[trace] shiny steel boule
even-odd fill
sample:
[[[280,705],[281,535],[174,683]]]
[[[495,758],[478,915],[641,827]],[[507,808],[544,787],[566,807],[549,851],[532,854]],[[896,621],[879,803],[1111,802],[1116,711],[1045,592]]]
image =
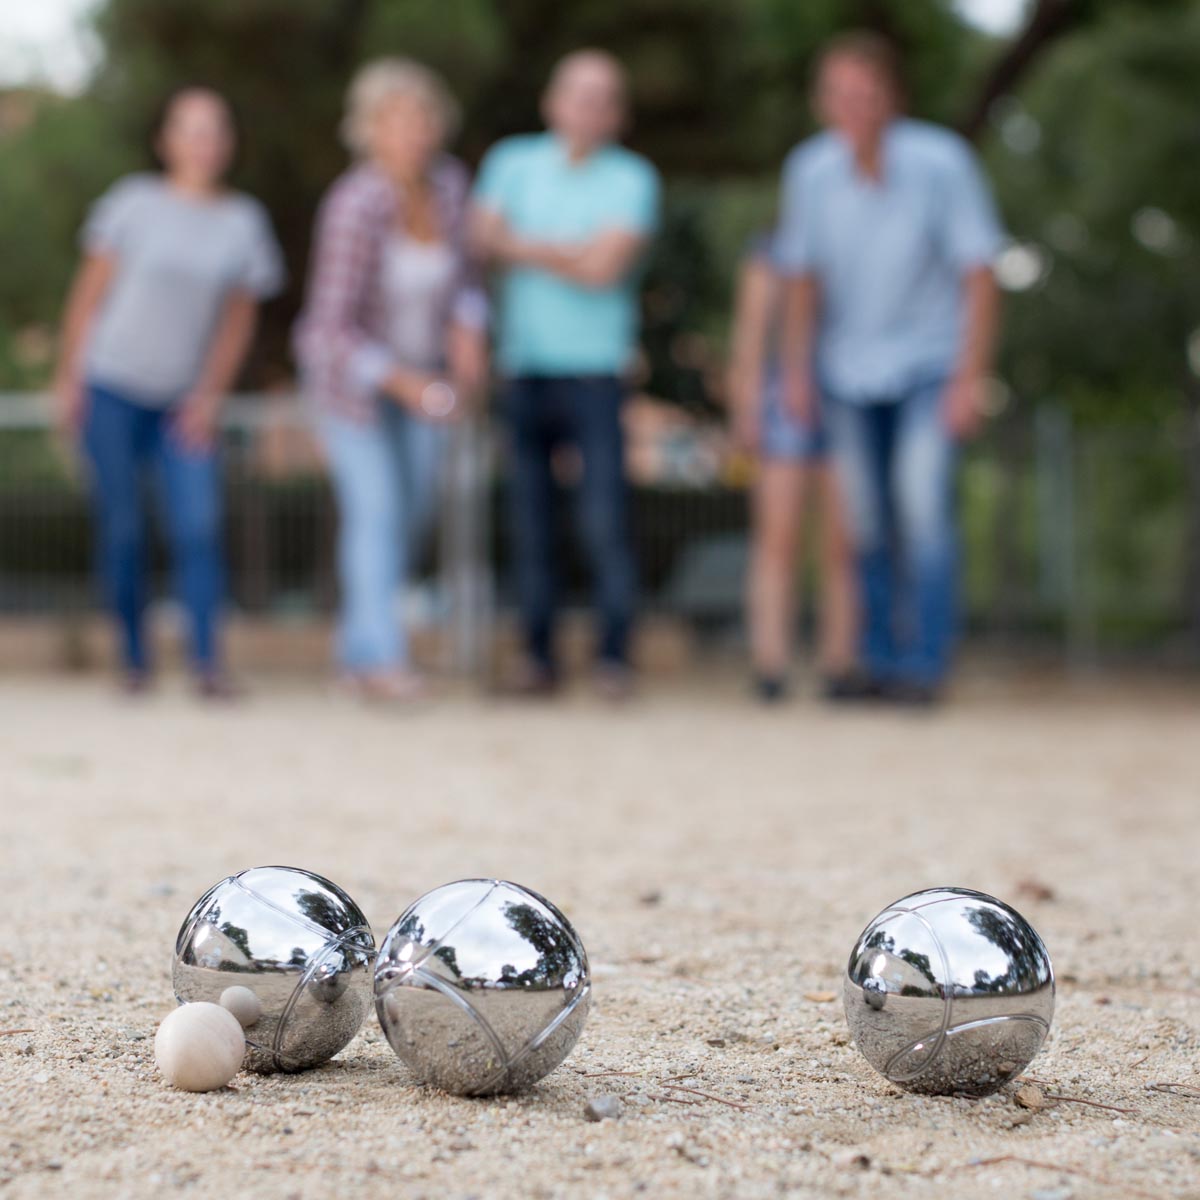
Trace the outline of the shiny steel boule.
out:
[[[456,881],[422,896],[399,917],[383,941],[375,967],[375,994],[378,1017],[393,1050],[421,1080],[458,1095],[487,1095],[526,1089],[560,1064],[573,1047],[584,1025],[590,1002],[590,977],[585,949],[568,920],[546,899],[513,883],[488,879]]]
[[[1043,1044],[1053,1018],[1055,991],[1051,961],[1041,937],[1019,913],[997,899],[968,889],[944,888],[917,892],[887,907],[862,931],[849,958],[843,992],[846,1014],[855,1043],[871,1065],[892,1082],[913,1092],[985,1096],[1025,1069]]]
[[[250,990],[262,1009],[245,1031],[248,1067],[259,1072],[296,1071],[322,1064],[347,1045],[356,1034],[370,1007],[374,940],[363,913],[345,892],[323,877],[294,868],[271,866],[243,871],[216,884],[197,901],[177,934],[172,983],[179,1002],[208,1001],[218,1004],[224,991],[235,986]]]

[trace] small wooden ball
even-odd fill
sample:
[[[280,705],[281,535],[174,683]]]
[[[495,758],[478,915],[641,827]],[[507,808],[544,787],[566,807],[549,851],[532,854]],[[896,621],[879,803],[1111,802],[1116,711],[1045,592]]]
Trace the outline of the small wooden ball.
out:
[[[262,1014],[262,1005],[257,995],[247,987],[236,985],[224,989],[219,998],[219,1004],[233,1014],[243,1028],[248,1028],[256,1024]]]
[[[205,1092],[225,1086],[240,1069],[245,1051],[245,1040],[241,1024],[232,1013],[220,1005],[206,1002],[184,1004],[168,1015],[160,1025],[155,1038],[155,1061],[159,1069],[172,1085],[184,1091]]]

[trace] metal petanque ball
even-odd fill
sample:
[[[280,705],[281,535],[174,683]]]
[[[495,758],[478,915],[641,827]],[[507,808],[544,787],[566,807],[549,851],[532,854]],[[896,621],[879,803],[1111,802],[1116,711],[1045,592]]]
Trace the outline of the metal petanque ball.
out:
[[[843,990],[845,1010],[854,1042],[872,1066],[892,1082],[913,1092],[985,1096],[1025,1069],[1041,1047],[1051,1025],[1055,994],[1052,964],[1041,937],[1018,912],[993,897],[967,889],[945,888],[919,892],[893,903],[866,926],[850,954]]]
[[[421,1080],[458,1095],[488,1095],[528,1088],[560,1064],[573,1047],[583,1027],[590,1003],[590,977],[586,953],[570,922],[546,899],[513,883],[487,879],[458,881],[435,889],[417,900],[398,918],[383,941],[375,967],[375,993],[378,1018],[394,1051]]]
[[[178,933],[172,979],[178,1002],[221,1001],[222,994],[235,985],[250,990],[262,1008],[245,1030],[248,1067],[259,1072],[296,1071],[322,1064],[347,1045],[356,1034],[370,1007],[374,939],[362,911],[345,892],[321,876],[295,868],[268,866],[243,871],[216,884],[196,902]]]

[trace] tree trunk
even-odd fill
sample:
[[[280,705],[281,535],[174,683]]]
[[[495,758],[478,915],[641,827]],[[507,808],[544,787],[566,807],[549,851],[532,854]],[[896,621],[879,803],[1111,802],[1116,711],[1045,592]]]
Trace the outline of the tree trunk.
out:
[[[1052,43],[1079,24],[1084,16],[1079,0],[1037,0],[1024,29],[994,65],[984,82],[964,120],[960,124],[960,132],[971,141],[977,141],[986,126],[990,110],[995,102],[1012,91],[1034,63]]]

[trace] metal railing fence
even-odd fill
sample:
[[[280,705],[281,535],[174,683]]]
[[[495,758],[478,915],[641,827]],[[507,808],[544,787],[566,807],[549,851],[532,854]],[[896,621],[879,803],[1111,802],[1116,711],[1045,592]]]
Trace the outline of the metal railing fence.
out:
[[[1200,647],[1200,436],[1190,428],[1075,429],[1061,411],[1044,407],[1031,420],[1002,425],[968,452],[961,478],[965,562],[964,594],[968,633],[981,637],[1054,643],[1085,662],[1113,649],[1194,657]],[[327,614],[336,602],[334,551],[337,515],[303,407],[289,395],[240,396],[228,407],[223,434],[226,544],[232,604],[245,612],[270,616]],[[96,604],[90,569],[90,526],[84,476],[76,457],[54,436],[43,396],[0,394],[0,619],[5,614],[78,614]],[[635,487],[633,521],[645,607],[677,615],[701,629],[724,629],[739,621],[748,507],[744,488],[712,482],[645,484]],[[476,656],[495,603],[505,606],[509,541],[503,516],[504,458],[492,429],[481,426],[457,431],[447,466],[439,532],[422,567],[428,590],[453,628],[458,658]],[[564,591],[582,597],[587,573],[564,529]],[[152,562],[160,577],[166,566],[160,549]]]

